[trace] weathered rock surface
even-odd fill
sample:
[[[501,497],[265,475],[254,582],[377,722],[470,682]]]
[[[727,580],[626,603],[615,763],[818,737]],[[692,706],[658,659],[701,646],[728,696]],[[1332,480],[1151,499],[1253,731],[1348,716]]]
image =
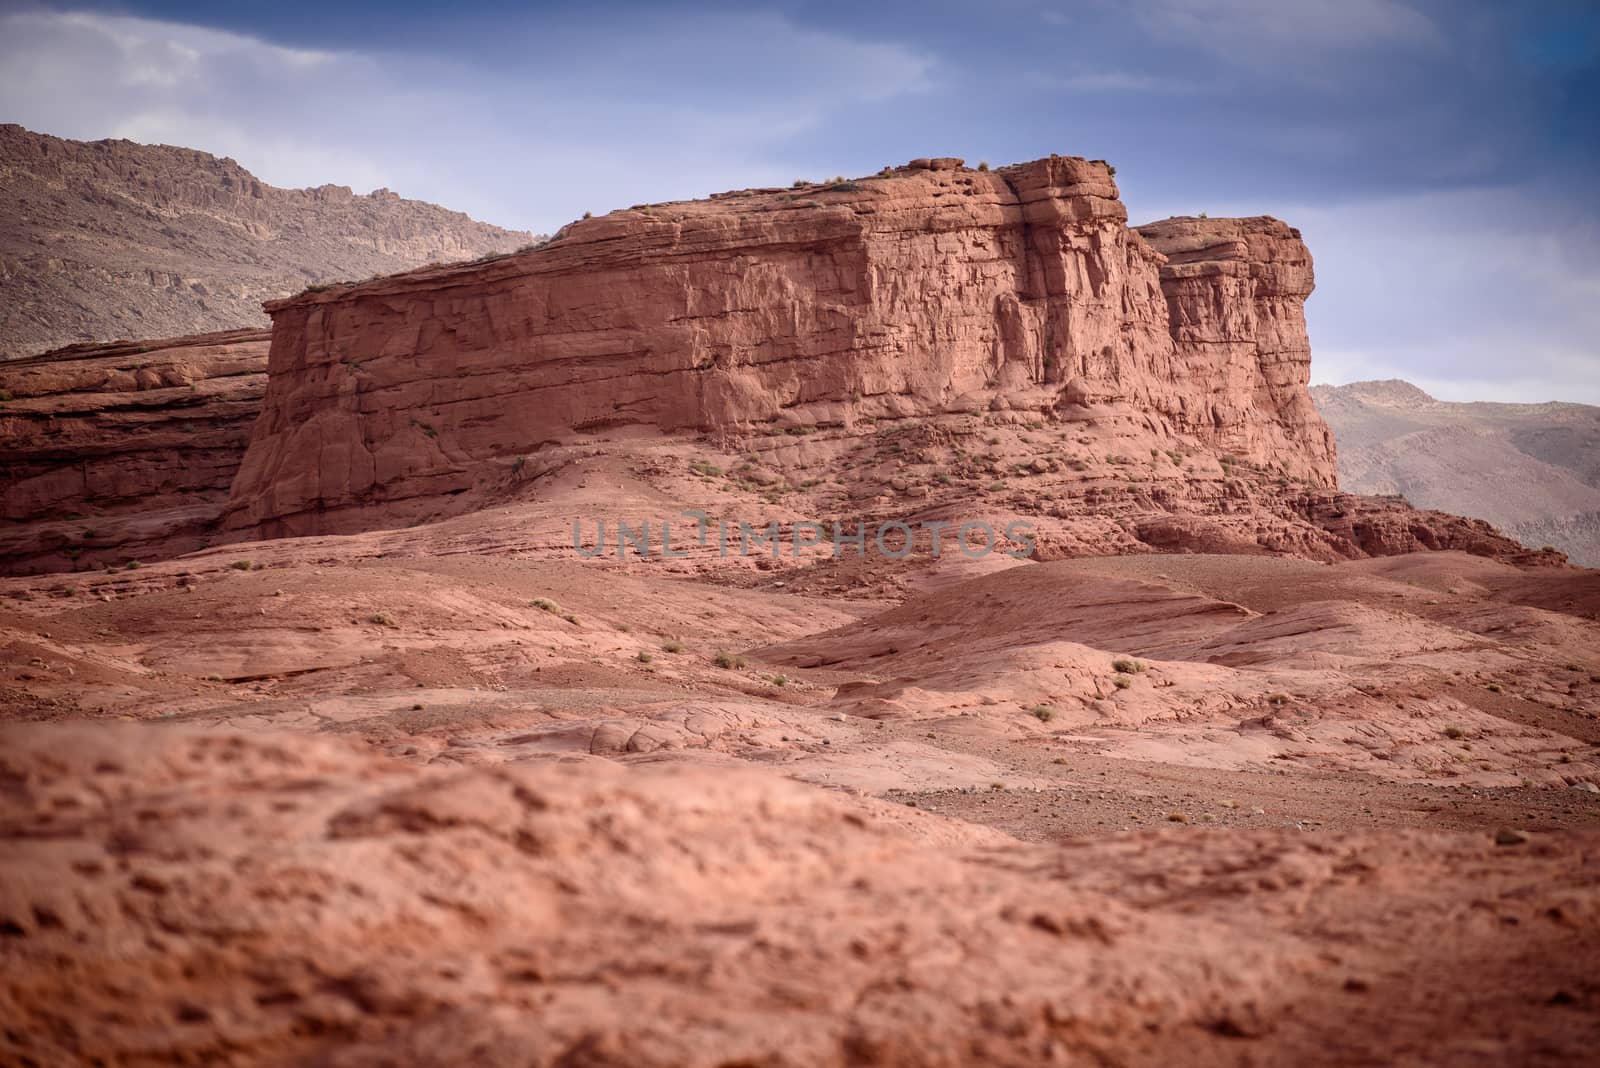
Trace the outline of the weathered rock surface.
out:
[[[16,574],[126,561],[146,554],[171,555],[195,548],[219,513],[245,449],[266,385],[267,331],[238,331],[148,342],[76,347],[0,364],[0,534],[0,571]]]
[[[14,357],[69,343],[182,335],[233,327],[264,327],[260,302],[293,293],[311,284],[391,272],[423,264],[508,251],[534,240],[531,235],[475,222],[463,214],[380,190],[362,197],[339,185],[292,191],[264,184],[233,161],[188,149],[118,141],[78,142],[31,132],[18,125],[0,124],[0,265],[0,356]]]
[[[1569,403],[1521,404],[1490,402],[1460,403],[1437,400],[1409,383],[1392,380],[1313,387],[1311,395],[1339,440],[1339,479],[1344,489],[1363,494],[1397,494],[1419,507],[1438,509],[1487,520],[1531,548],[1551,544],[1585,566],[1600,566],[1600,407]]]
[[[477,488],[486,461],[509,459],[581,431],[638,424],[668,431],[732,431],[761,424],[850,426],[875,418],[997,411],[1113,428],[1143,446],[1219,449],[1320,486],[1333,482],[1332,443],[1305,396],[1308,350],[1299,305],[1311,288],[1310,259],[1293,231],[1272,220],[1174,221],[1154,227],[1149,241],[1131,232],[1108,167],[1099,161],[1053,157],[992,171],[969,170],[951,160],[927,161],[862,180],[787,190],[757,190],[631,210],[573,224],[546,248],[481,265],[434,269],[313,293],[268,305],[275,322],[269,394],[230,504],[229,525],[268,534],[349,530],[404,518],[409,502],[434,501]],[[1171,246],[1181,262],[1166,268],[1152,244]]]
[[[1302,307],[1314,288],[1312,259],[1297,230],[1270,216],[1238,219],[1175,218],[1138,227],[1138,234],[1168,258],[1159,273],[1176,350],[1177,391],[1183,426],[1216,448],[1253,458],[1267,457],[1292,474],[1311,476],[1324,485],[1333,482],[1334,439],[1307,394],[1312,356]]]
[[[621,766],[593,758],[481,768],[417,769],[324,739],[125,725],[8,728],[0,736],[0,828],[7,878],[0,882],[0,1057],[13,1064],[106,1063],[605,1065],[1027,1065],[1085,1060],[1124,1064],[1374,1063],[1413,1049],[1450,1063],[1561,1064],[1584,1058],[1595,1035],[1591,976],[1600,893],[1593,833],[1570,833],[1506,850],[1484,834],[1308,834],[1301,830],[1163,831],[1047,846],[1025,845],[983,828],[744,770]]]
[[[261,416],[242,461],[237,450],[263,386],[231,350],[198,358],[197,338],[54,355],[15,364],[6,426],[15,494],[0,552],[11,573],[170,555],[210,542],[406,526],[530,497],[547,501],[554,526],[569,528],[582,498],[569,475],[599,446],[653,487],[655,504],[762,512],[782,525],[827,516],[1033,522],[1039,558],[1161,551],[1273,553],[1328,560],[1436,548],[1548,563],[1479,522],[1336,493],[1329,436],[1306,400],[1307,347],[1301,303],[1312,288],[1310,258],[1295,231],[1271,219],[1175,219],[1131,232],[1104,164],[1057,157],[992,172],[963,169],[956,160],[923,161],[861,181],[798,189],[746,191],[582,221],[539,251],[308,292],[272,307],[276,318]],[[721,489],[681,481],[689,473],[727,472]],[[562,539],[542,528],[516,540],[550,549]]]

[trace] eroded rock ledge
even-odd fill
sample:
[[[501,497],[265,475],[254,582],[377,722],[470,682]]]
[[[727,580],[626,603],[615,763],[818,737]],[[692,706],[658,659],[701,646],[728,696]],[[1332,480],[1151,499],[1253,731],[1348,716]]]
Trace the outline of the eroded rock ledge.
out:
[[[583,486],[584,456],[642,473],[659,499],[735,508],[778,506],[776,518],[1031,517],[1042,558],[1146,552],[1261,552],[1325,560],[1448,548],[1524,563],[1560,563],[1559,553],[1530,553],[1483,523],[1336,491],[1333,439],[1310,402],[1303,302],[1313,289],[1311,258],[1297,231],[1274,219],[1172,219],[1131,230],[1104,162],[1055,157],[988,172],[935,158],[859,180],[717,194],[704,201],[638,207],[573,224],[539,250],[309,291],[275,305],[272,337],[244,332],[61,350],[0,368],[0,437],[7,508],[0,520],[0,573],[71,570],[175,555],[220,542],[410,526],[515,500],[559,520]],[[693,480],[727,466],[723,489]]]
[[[1049,417],[1137,422],[1153,437],[1200,444],[1326,487],[1335,479],[1332,440],[1306,395],[1309,353],[1300,306],[1311,289],[1311,260],[1295,231],[1274,220],[1173,220],[1134,232],[1104,162],[1056,156],[987,172],[933,159],[845,183],[727,193],[702,201],[642,207],[572,224],[544,248],[487,263],[424,270],[269,303],[274,328],[266,402],[229,503],[228,527],[266,535],[338,532],[381,524],[398,516],[397,502],[434,499],[473,490],[482,462],[529,452],[576,432],[638,423],[666,431],[724,430],[757,424],[850,426],[855,420],[965,411],[1021,410]]]
[[[135,558],[147,554],[169,555],[197,547],[219,514],[245,450],[266,386],[268,332],[243,330],[152,341],[76,346],[0,365],[0,570],[14,574],[68,569]]]

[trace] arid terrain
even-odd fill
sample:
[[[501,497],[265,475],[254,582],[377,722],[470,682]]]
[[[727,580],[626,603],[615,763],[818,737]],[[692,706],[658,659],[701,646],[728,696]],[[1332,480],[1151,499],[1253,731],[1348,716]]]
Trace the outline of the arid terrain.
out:
[[[265,184],[235,162],[186,148],[113,140],[81,142],[39,134],[14,124],[0,125],[0,357],[23,357],[68,344],[153,338],[268,325],[260,304],[313,285],[514,250],[535,240],[534,236],[477,222],[463,214],[380,190],[363,196],[336,185],[290,190]]]
[[[0,368],[5,500],[0,587],[0,1060],[15,1064],[952,1065],[1576,1064],[1600,1041],[1600,575],[1473,520],[1342,490],[1332,436],[1312,405],[1303,304],[1314,282],[1300,234],[1278,219],[1174,219],[1131,229],[1106,163],[1053,157],[991,170],[930,158],[859,179],[640,207],[574,223],[537,251],[307,292],[269,305],[273,330],[74,351]]]
[[[1524,544],[1555,546],[1577,563],[1600,567],[1600,407],[1569,403],[1526,404],[1441,402],[1406,382],[1388,381],[1312,387],[1311,394],[1339,441],[1339,484],[1349,491],[1365,494],[1399,494],[1415,505],[1485,519]]]

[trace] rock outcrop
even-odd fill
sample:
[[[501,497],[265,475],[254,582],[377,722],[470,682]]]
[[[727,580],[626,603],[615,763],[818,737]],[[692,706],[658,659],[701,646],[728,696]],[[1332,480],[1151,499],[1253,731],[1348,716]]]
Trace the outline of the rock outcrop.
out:
[[[1139,235],[1168,258],[1159,271],[1177,357],[1178,394],[1183,426],[1215,447],[1250,457],[1268,456],[1284,470],[1332,484],[1334,440],[1307,393],[1311,355],[1303,308],[1314,287],[1312,259],[1298,231],[1271,217],[1209,219],[1185,217],[1140,226]]]
[[[266,386],[267,331],[237,331],[132,344],[76,347],[0,365],[0,572],[17,574],[127,561],[146,554],[170,555],[197,547],[218,515],[245,450]]]
[[[274,331],[265,408],[233,491],[228,525],[263,534],[339,532],[401,520],[411,505],[479,489],[485,462],[525,454],[578,432],[636,424],[668,431],[725,431],[762,424],[801,427],[956,412],[1022,412],[1033,418],[1121,427],[1145,446],[1232,451],[1235,459],[1324,487],[1333,483],[1332,442],[1305,395],[1308,349],[1298,304],[1311,290],[1310,259],[1292,230],[1271,220],[1174,221],[1152,227],[1149,240],[1130,230],[1109,167],[1101,161],[1052,157],[992,171],[967,169],[957,160],[923,160],[856,181],[721,194],[708,200],[642,207],[571,225],[544,248],[482,264],[430,269],[271,303]]]
[[[718,508],[785,505],[777,521],[839,514],[864,520],[1028,518],[1040,558],[1151,552],[1271,553],[1326,560],[1442,548],[1519,561],[1558,562],[1559,553],[1530,554],[1483,523],[1335,491],[1332,440],[1306,394],[1309,354],[1301,306],[1312,287],[1310,256],[1294,230],[1272,219],[1174,219],[1130,231],[1106,164],[1056,157],[992,171],[964,169],[956,159],[923,160],[858,181],[724,194],[702,201],[632,209],[576,223],[539,250],[306,292],[268,307],[276,318],[264,377],[261,335],[194,338],[59,352],[9,365],[3,380],[7,503],[0,543],[3,571],[63,570],[170,555],[217,542],[410,526],[513,500],[543,499],[540,521],[570,528],[575,486],[561,475],[604,440],[614,463],[640,470],[666,499]],[[728,469],[727,500],[682,485],[649,440]],[[531,530],[520,543],[551,548],[551,534]]]
[[[14,357],[69,343],[180,335],[234,327],[266,327],[260,302],[296,292],[308,285],[396,271],[435,261],[457,260],[514,249],[533,241],[532,235],[476,222],[465,215],[383,190],[360,196],[339,185],[297,190],[270,187],[233,161],[193,150],[115,140],[80,142],[33,133],[18,125],[0,124],[0,277],[0,356]]]

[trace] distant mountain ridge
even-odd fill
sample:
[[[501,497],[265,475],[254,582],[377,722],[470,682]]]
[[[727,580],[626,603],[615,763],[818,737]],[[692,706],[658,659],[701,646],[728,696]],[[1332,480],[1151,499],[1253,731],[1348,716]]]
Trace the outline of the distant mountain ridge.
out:
[[[1575,563],[1600,567],[1600,407],[1562,402],[1535,404],[1440,401],[1402,379],[1312,386],[1312,399],[1336,435],[1341,488],[1362,494],[1401,494],[1414,505],[1485,519],[1527,546],[1552,545],[1568,553]]]
[[[534,241],[534,235],[477,222],[464,214],[381,190],[363,196],[333,184],[295,191],[266,185],[234,161],[187,148],[139,145],[125,140],[71,141],[0,123],[0,331],[0,357],[18,357],[77,342],[153,338],[268,324],[260,304],[320,284],[512,250]]]

